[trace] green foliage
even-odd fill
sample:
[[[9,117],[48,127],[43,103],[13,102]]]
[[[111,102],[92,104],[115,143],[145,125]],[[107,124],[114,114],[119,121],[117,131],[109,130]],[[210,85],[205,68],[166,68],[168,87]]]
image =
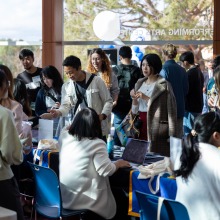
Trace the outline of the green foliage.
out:
[[[212,34],[206,35],[199,34],[197,35],[188,34],[183,35],[179,34],[174,34],[170,31],[181,29],[213,29],[213,0],[186,0],[182,1],[164,0],[65,0],[64,21],[64,41],[86,41],[100,41],[95,35],[93,29],[93,20],[98,13],[105,10],[109,10],[119,14],[121,22],[121,31],[124,31],[129,34],[122,34],[118,37],[123,41],[130,40],[130,33],[137,28],[144,28],[150,31],[153,40],[209,40],[213,38]],[[35,57],[35,66],[41,66],[41,48],[38,46],[0,46],[0,63],[8,66],[11,70],[14,76],[23,71],[23,68],[18,57],[19,51],[24,48],[28,48],[34,51]],[[99,46],[97,45],[83,45],[81,46],[65,46],[64,51],[64,56],[73,55],[79,56],[82,62],[82,67],[86,70],[87,62],[87,50]],[[201,59],[201,50],[208,46],[204,45],[179,45],[179,51],[180,53],[186,50],[193,50],[197,60]],[[154,52],[161,54],[161,46],[155,45],[145,47],[145,53]]]
[[[88,1],[76,0],[74,1],[70,0],[66,0],[67,7],[65,17],[65,40],[78,41],[95,41],[100,40],[95,35],[93,31],[92,24],[95,17],[99,12],[108,10],[119,13],[121,22],[121,32],[130,33],[137,28],[144,28],[149,30],[153,40],[207,40],[212,39],[212,33],[206,34],[204,36],[203,32],[193,32],[194,29],[213,29],[213,4],[212,0],[187,0],[183,1],[163,0],[165,1],[157,0],[92,0]],[[187,46],[181,46],[181,51],[187,50],[189,48],[195,52],[199,60],[201,57],[201,51],[206,45],[194,46],[193,45]],[[122,40],[130,40],[130,34],[122,34],[118,37]],[[157,47],[157,52],[160,53],[160,46],[153,46],[147,48],[154,51]]]
[[[42,61],[41,60],[42,55],[41,54],[41,50],[39,46],[0,46],[0,63],[5,65],[8,66],[12,73],[14,78],[21,72],[24,70],[24,69],[19,59],[19,51],[25,48],[29,49],[33,51],[35,56],[35,60],[34,64],[37,66],[41,66]]]

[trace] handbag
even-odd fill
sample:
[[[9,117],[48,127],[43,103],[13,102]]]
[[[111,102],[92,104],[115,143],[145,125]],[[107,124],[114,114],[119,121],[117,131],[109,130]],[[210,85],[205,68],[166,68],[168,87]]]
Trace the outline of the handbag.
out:
[[[125,146],[127,142],[127,139],[130,138],[138,139],[140,134],[140,129],[142,125],[142,122],[140,118],[139,119],[139,114],[132,114],[132,113],[131,109],[124,119],[120,125],[116,128],[116,132],[120,141],[123,147],[124,146]]]
[[[150,178],[148,185],[149,189],[152,194],[156,194],[159,191],[160,187],[160,177],[167,173],[170,175],[172,175],[172,171],[170,167],[170,158],[166,157],[164,157],[164,159],[153,163],[146,166],[140,165],[138,168],[139,172],[138,179],[145,179]],[[156,189],[153,189],[152,185],[151,184],[155,176],[157,176],[156,183]]]
[[[36,148],[33,152],[33,163],[41,166],[45,166],[48,167],[49,161],[48,153],[53,151],[57,152],[59,149],[58,141],[54,139],[43,139],[39,141],[37,149]]]

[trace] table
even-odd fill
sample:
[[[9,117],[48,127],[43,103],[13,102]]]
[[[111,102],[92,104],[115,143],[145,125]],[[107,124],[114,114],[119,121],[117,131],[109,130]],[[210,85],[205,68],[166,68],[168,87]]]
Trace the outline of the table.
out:
[[[129,189],[129,203],[128,214],[132,216],[139,217],[139,207],[135,192],[137,190],[145,193],[152,194],[149,189],[148,184],[148,183],[150,179],[137,179],[139,172],[140,171],[134,170],[130,172]],[[160,196],[161,196],[165,198],[172,199],[174,200],[176,196],[177,187],[175,179],[168,178],[164,176],[163,176],[161,177],[160,178],[160,188],[157,194],[155,195]],[[156,182],[157,176],[155,176],[152,182],[152,186],[154,190],[156,187]]]
[[[14,211],[1,207],[0,208],[0,220],[17,220],[17,213]]]

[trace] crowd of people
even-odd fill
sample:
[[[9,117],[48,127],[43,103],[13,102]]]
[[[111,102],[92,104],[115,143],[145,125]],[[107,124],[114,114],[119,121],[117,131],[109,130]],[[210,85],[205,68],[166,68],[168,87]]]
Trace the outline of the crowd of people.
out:
[[[89,52],[87,69],[83,70],[80,59],[72,54],[63,60],[63,71],[68,79],[65,83],[60,73],[55,66],[49,65],[43,68],[34,66],[34,53],[28,49],[24,49],[18,54],[25,70],[14,79],[10,70],[6,65],[0,65],[0,167],[0,186],[1,195],[5,195],[11,190],[9,198],[15,202],[9,203],[4,196],[0,198],[0,205],[16,211],[20,220],[24,219],[21,205],[18,200],[19,189],[15,181],[20,179],[15,165],[21,164],[33,148],[31,128],[38,124],[38,118],[53,120],[54,126],[53,135],[59,137],[60,153],[60,181],[64,208],[71,209],[89,209],[96,215],[96,219],[110,219],[114,217],[116,210],[116,204],[109,185],[108,176],[112,175],[119,168],[130,166],[128,162],[123,160],[111,161],[108,156],[106,148],[107,137],[110,133],[111,120],[115,129],[119,126],[130,111],[134,114],[138,114],[142,122],[139,139],[150,141],[150,151],[170,157],[170,136],[184,139],[182,151],[180,168],[174,171],[177,179],[177,200],[181,202],[187,207],[191,219],[195,219],[201,214],[200,219],[216,219],[204,217],[202,200],[205,199],[207,205],[213,212],[213,216],[220,215],[220,209],[216,206],[212,205],[220,178],[219,172],[211,161],[219,163],[220,153],[216,147],[220,147],[220,56],[215,57],[212,63],[212,71],[205,68],[205,64],[203,60],[196,62],[192,51],[183,52],[179,57],[180,65],[175,61],[178,53],[176,46],[172,44],[167,44],[162,47],[162,56],[164,63],[158,54],[149,53],[144,56],[140,63],[140,68],[132,64],[132,49],[128,46],[122,46],[119,50],[120,64],[113,67],[105,51],[100,48],[94,48]],[[192,207],[190,201],[192,191],[197,192],[196,205]],[[207,190],[209,182],[205,181],[201,172],[205,172],[209,180],[213,179],[210,192]],[[122,146],[116,132],[114,136],[114,145]],[[201,181],[206,192],[202,195],[197,187]],[[62,120],[68,116],[68,120]]]

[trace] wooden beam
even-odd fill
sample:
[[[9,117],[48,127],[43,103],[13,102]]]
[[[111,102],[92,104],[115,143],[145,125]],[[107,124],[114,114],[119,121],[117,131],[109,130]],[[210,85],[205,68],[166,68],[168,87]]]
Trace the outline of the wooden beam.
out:
[[[48,65],[52,65],[54,66],[62,73],[63,50],[63,0],[42,0],[42,67],[44,67]]]
[[[220,1],[218,0],[214,0],[214,22],[213,43],[213,57],[217,56],[215,55],[220,55]]]

